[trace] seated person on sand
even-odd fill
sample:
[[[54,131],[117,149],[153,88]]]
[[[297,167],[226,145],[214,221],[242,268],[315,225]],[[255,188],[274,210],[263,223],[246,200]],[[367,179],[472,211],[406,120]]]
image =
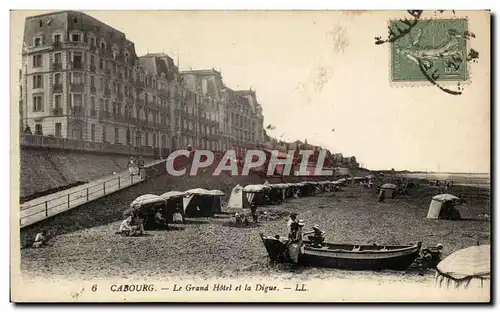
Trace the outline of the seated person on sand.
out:
[[[155,219],[155,224],[160,228],[164,228],[168,227],[167,221],[166,220],[163,216],[162,209],[158,209],[155,214],[154,221]]]
[[[142,223],[138,225],[134,225],[134,217],[130,216],[123,220],[120,226],[119,233],[128,236],[135,235],[138,231],[140,234],[144,234],[144,227]]]
[[[313,234],[313,235],[308,237],[311,242],[313,247],[322,247],[322,245],[325,239],[324,236],[324,231],[320,230],[319,225],[315,225],[311,228],[314,230],[306,232],[303,234],[306,235]]]
[[[235,222],[237,226],[241,226],[242,224],[242,220],[241,216],[237,213],[235,213]]]
[[[34,248],[38,248],[48,244],[48,239],[46,230],[42,230],[42,232],[36,234],[35,239],[33,245]]]

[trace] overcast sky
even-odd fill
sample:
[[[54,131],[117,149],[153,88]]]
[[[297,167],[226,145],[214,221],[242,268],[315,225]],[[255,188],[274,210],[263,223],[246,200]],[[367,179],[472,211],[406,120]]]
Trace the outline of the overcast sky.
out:
[[[354,14],[334,12],[219,12],[113,11],[85,11],[90,15],[123,32],[135,45],[138,56],[150,52],[166,52],[175,59],[178,51],[181,70],[215,68],[221,72],[226,85],[234,90],[254,88],[264,111],[265,125],[272,124],[277,128],[269,134],[288,140],[307,139],[309,143],[318,144],[347,156],[355,155],[364,166],[373,169],[398,169],[461,172],[489,172],[490,156],[489,21],[483,13],[457,12],[469,18],[469,28],[478,36],[469,43],[480,53],[479,62],[471,65],[472,81],[461,96],[448,95],[434,87],[393,86],[389,80],[389,45],[374,46],[374,37],[386,35],[390,12]],[[15,11],[11,14],[12,52],[12,68],[16,82],[20,62],[24,17],[44,12]],[[17,85],[13,84],[13,103],[18,103]]]

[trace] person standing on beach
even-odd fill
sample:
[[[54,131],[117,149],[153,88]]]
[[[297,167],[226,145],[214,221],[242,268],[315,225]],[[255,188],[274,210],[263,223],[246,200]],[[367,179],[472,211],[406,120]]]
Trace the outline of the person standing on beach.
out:
[[[134,161],[135,163],[134,158],[135,157],[131,156],[128,162],[128,165],[129,175],[132,176],[134,175]]]
[[[290,215],[290,218],[287,223],[288,232],[291,234],[292,232],[292,224],[296,222],[297,214],[296,212],[292,212]]]

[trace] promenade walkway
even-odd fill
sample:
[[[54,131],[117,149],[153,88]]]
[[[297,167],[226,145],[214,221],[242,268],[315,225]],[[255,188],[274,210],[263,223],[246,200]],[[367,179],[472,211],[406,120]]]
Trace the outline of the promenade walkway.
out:
[[[133,185],[143,182],[145,180],[138,175],[130,176],[128,169],[115,174],[109,175],[99,179],[68,189],[31,200],[20,205],[20,227],[22,228],[63,212],[118,191]]]

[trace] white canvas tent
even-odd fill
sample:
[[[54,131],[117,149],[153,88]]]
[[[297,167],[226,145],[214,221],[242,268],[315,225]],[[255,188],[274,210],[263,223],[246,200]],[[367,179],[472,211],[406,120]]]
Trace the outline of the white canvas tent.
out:
[[[389,183],[388,183],[381,185],[381,191],[384,191],[386,194],[386,196],[392,197],[393,193],[396,192],[397,186],[393,184]]]
[[[232,213],[238,213],[242,215],[250,213],[250,204],[248,200],[247,194],[245,194],[243,187],[238,184],[232,190],[227,206],[228,211]]]
[[[439,288],[454,289],[470,289],[479,288],[488,289],[490,286],[491,275],[490,264],[490,245],[471,246],[457,251],[446,258],[438,264],[436,269],[435,286]]]
[[[218,190],[208,190],[200,188],[192,189],[185,192],[187,195],[183,197],[183,203],[185,216],[189,217],[200,216],[213,216],[214,213],[221,212],[221,205],[220,196],[224,196],[224,193]]]
[[[460,200],[458,197],[450,194],[440,194],[433,197],[429,206],[427,217],[429,219],[438,219],[442,208],[443,204],[447,202],[451,202],[455,201]]]

